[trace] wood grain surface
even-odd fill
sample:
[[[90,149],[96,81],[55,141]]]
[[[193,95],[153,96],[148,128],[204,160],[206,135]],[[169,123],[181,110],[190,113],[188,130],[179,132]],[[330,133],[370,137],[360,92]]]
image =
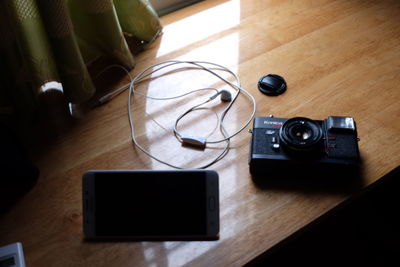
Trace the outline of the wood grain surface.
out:
[[[164,34],[138,56],[133,75],[151,64],[171,59],[211,61],[229,67],[239,75],[243,86],[253,94],[257,102],[257,116],[273,115],[285,118],[301,116],[322,120],[332,115],[354,117],[357,123],[363,166],[362,185],[369,185],[400,164],[400,2],[396,0],[326,0],[314,1],[292,0],[240,0],[226,1],[217,0],[202,2],[162,17]],[[82,221],[81,176],[89,169],[167,169],[169,168],[149,158],[131,145],[126,107],[127,91],[105,105],[90,111],[48,143],[31,153],[41,172],[38,182],[16,205],[0,218],[0,246],[18,241],[22,242],[28,266],[241,266],[346,199],[353,192],[294,187],[259,187],[252,181],[248,168],[250,134],[245,131],[232,140],[232,147],[226,158],[209,168],[217,171],[220,176],[220,240],[197,242],[108,242],[88,243],[83,240]],[[187,107],[207,97],[204,93],[177,101],[163,101],[147,100],[135,95],[133,108],[139,141],[154,154],[181,166],[195,167],[219,153],[222,144],[204,152],[182,147],[170,133],[174,118]],[[210,86],[224,88],[222,84],[205,73],[191,70],[170,74],[141,85],[139,89],[151,95],[168,96],[187,90]],[[207,134],[216,124],[215,112],[220,112],[225,105],[216,101],[206,109],[195,112],[181,123],[182,130]],[[256,88],[260,77],[269,73],[276,73],[286,78],[289,88],[283,95],[276,97],[263,96]],[[236,129],[247,119],[251,106],[245,97],[241,97],[226,119],[228,131]],[[129,81],[126,77],[114,83],[113,89]]]

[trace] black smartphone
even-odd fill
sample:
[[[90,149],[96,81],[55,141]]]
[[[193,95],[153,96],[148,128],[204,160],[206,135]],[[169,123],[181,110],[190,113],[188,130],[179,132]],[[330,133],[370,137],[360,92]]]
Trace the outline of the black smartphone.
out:
[[[219,238],[219,177],[215,171],[207,170],[167,170],[163,171],[147,170],[94,170],[86,172],[83,176],[83,225],[85,237],[89,239],[106,239],[157,240],[215,240]]]

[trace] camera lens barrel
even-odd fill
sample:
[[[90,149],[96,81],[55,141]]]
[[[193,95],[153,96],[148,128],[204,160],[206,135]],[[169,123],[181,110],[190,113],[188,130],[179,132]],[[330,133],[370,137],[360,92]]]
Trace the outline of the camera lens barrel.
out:
[[[316,122],[310,119],[302,117],[297,117],[289,119],[285,122],[281,128],[279,133],[280,139],[285,146],[290,149],[297,151],[308,151],[313,150],[318,147],[323,137],[322,127]]]

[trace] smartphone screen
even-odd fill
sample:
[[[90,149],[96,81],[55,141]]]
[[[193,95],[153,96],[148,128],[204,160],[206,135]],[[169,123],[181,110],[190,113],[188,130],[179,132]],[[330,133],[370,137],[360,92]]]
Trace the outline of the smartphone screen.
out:
[[[199,238],[211,239],[217,237],[219,230],[218,185],[218,176],[214,171],[197,170],[183,171],[89,171],[84,176],[84,213],[85,235],[90,238],[118,238],[160,239]]]

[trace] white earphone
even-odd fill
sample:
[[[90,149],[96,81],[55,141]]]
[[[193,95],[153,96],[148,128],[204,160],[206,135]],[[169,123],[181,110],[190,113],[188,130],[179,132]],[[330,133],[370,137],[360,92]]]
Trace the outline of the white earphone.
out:
[[[186,61],[170,60],[149,66],[133,78],[127,69],[118,65],[113,65],[107,68],[117,67],[121,68],[126,72],[130,79],[130,83],[125,85],[110,93],[102,97],[98,100],[98,104],[100,105],[110,100],[115,96],[127,89],[129,90],[128,97],[128,116],[131,133],[131,139],[134,145],[147,155],[157,161],[174,168],[181,169],[186,168],[169,163],[154,156],[137,142],[135,135],[135,129],[132,117],[132,108],[131,110],[132,94],[134,93],[149,99],[158,100],[168,100],[180,98],[201,91],[211,90],[216,92],[214,95],[202,102],[190,108],[178,117],[175,121],[173,132],[175,136],[183,145],[199,147],[205,149],[208,144],[215,144],[225,142],[225,146],[219,154],[207,164],[196,168],[206,168],[217,162],[227,154],[230,144],[230,139],[238,134],[248,126],[254,118],[256,110],[256,102],[251,94],[241,87],[239,79],[237,75],[227,68],[223,66],[214,63],[202,61]],[[136,84],[140,83],[154,73],[160,70],[178,64],[186,65],[180,68],[183,69],[188,68],[188,65],[208,72],[221,80],[237,92],[233,97],[229,90],[224,89],[219,91],[215,88],[204,88],[193,90],[183,94],[175,96],[162,98],[147,95],[137,91],[135,88]],[[217,98],[221,94],[221,101],[228,103],[218,118],[218,125],[223,138],[218,140],[208,140],[203,137],[195,136],[188,134],[182,134],[176,129],[180,120],[191,112],[199,108],[203,105]],[[241,128],[232,134],[228,134],[224,126],[224,120],[226,115],[238,97],[241,92],[252,102],[253,108],[248,119]],[[226,72],[233,76],[236,82],[234,83],[224,78],[216,72],[216,70]],[[206,65],[211,65],[214,69],[204,66]]]

